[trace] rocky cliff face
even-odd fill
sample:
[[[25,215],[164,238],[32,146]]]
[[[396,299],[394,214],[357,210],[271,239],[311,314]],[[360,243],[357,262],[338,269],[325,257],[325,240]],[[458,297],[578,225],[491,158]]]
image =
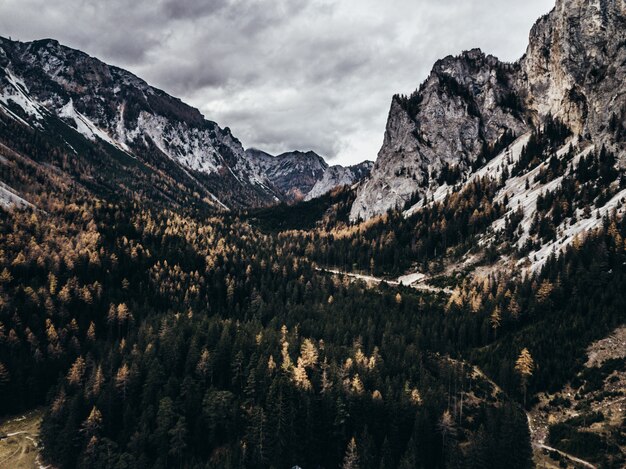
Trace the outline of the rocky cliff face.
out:
[[[369,176],[374,163],[370,161],[366,161],[356,165],[345,167],[338,165],[328,167],[320,180],[319,179],[307,195],[304,200],[311,200],[324,195],[336,188],[346,186],[351,186],[363,180]]]
[[[328,166],[322,157],[311,151],[307,152],[293,151],[274,156],[257,149],[248,149],[245,153],[250,164],[260,176],[276,189],[282,199],[288,202],[301,201],[313,187],[322,177]]]
[[[352,185],[362,180],[368,176],[374,163],[367,161],[354,166],[344,167],[339,165],[329,166],[323,158],[312,151],[307,152],[293,151],[274,156],[257,149],[247,149],[246,155],[251,166],[263,181],[269,186],[275,188],[281,199],[287,202],[294,202],[311,199],[322,196],[340,186]]]
[[[501,63],[495,57],[484,55],[480,50],[473,50],[456,57],[449,57],[437,62],[428,78],[411,97],[395,96],[392,101],[384,141],[370,179],[361,187],[351,212],[351,219],[365,219],[395,207],[400,207],[416,193],[427,194],[429,190],[434,190],[442,177],[449,172],[461,176],[486,157],[487,152],[505,138],[508,131],[519,135],[527,130],[527,124],[520,110],[515,83],[520,66]]]
[[[531,30],[529,46],[525,55],[520,61],[521,72],[520,85],[525,95],[525,105],[534,118],[550,113],[564,121],[575,133],[609,145],[617,149],[624,149],[623,143],[616,139],[609,125],[613,115],[619,120],[623,120],[626,108],[626,2],[622,0],[558,0],[553,11],[539,20]]]
[[[554,10],[539,20],[532,29],[527,53],[515,64],[506,64],[477,50],[466,52],[457,57],[448,57],[436,63],[428,78],[411,97],[393,97],[384,141],[370,179],[361,186],[351,212],[351,220],[366,219],[392,208],[403,206],[407,201],[433,194],[444,184],[452,185],[465,179],[513,140],[536,125],[548,114],[558,117],[576,134],[610,146],[614,150],[624,153],[622,131],[626,114],[626,35],[625,2],[621,0],[559,0]]]

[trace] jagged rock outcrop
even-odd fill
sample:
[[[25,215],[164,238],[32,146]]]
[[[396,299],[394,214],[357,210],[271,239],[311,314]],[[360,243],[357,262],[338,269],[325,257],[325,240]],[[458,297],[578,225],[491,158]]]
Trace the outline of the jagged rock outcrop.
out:
[[[311,200],[324,195],[336,188],[346,186],[351,186],[365,179],[370,173],[374,163],[370,161],[366,161],[356,165],[345,167],[338,165],[331,166],[327,168],[322,177],[314,186],[306,196],[304,200]]]
[[[393,96],[384,141],[370,179],[362,185],[351,211],[351,219],[365,219],[395,207],[400,207],[417,192],[424,194],[439,184],[438,180],[445,171],[461,175],[471,170],[472,166],[510,132],[518,135],[526,131],[527,125],[518,105],[515,83],[518,66],[502,63],[494,57],[485,55],[480,50],[473,50],[456,57],[448,57],[438,62],[419,90],[409,97]]]
[[[515,136],[520,135],[537,124],[548,114],[558,117],[575,133],[606,145],[623,155],[626,112],[626,17],[626,3],[622,0],[559,0],[552,12],[539,20],[532,29],[527,53],[515,64],[507,64],[478,50],[467,51],[457,57],[448,57],[436,63],[430,75],[417,91],[409,97],[395,96],[392,101],[384,142],[369,180],[360,187],[350,215],[352,220],[366,219],[392,208],[401,207],[408,201],[433,193],[444,183],[453,184],[477,169]]]
[[[521,75],[520,80],[526,95],[525,105],[535,118],[549,113],[558,117],[576,133],[623,151],[625,147],[622,135],[615,136],[616,127],[623,123],[626,116],[626,2],[622,0],[558,0],[552,12],[538,20],[531,30],[529,45],[526,53],[520,61]]]
[[[319,180],[323,177],[328,165],[322,157],[311,151],[305,152],[296,151],[285,153],[275,156],[257,149],[247,149],[246,154],[248,161],[260,178],[265,178],[268,184],[275,187],[281,198],[288,202],[292,202],[302,200]]]
[[[274,188],[282,200],[289,203],[304,200],[309,200],[326,194],[336,188],[342,186],[355,184],[368,176],[374,162],[366,161],[356,165],[345,167],[339,165],[329,166],[323,158],[312,151],[304,152],[297,151],[285,153],[275,156],[257,149],[247,149],[246,153],[249,162],[260,179],[267,185]]]

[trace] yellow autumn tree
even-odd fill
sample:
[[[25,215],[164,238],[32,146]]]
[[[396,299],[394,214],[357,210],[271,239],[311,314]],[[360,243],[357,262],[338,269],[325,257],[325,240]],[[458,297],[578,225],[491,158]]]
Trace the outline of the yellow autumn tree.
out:
[[[500,328],[501,324],[502,317],[501,316],[501,310],[499,306],[496,306],[491,314],[490,318],[490,322],[496,336],[497,336],[497,330]]]
[[[359,458],[357,448],[356,441],[354,437],[352,437],[347,446],[342,466],[342,469],[359,469]]]
[[[81,355],[75,361],[68,372],[67,379],[68,383],[73,386],[79,385],[82,381],[85,371],[86,366],[85,361]]]
[[[297,387],[303,390],[308,391],[312,389],[312,385],[308,377],[302,358],[300,357],[297,362],[297,366],[293,370],[293,381]]]
[[[127,389],[130,381],[130,372],[129,368],[127,364],[123,364],[118,370],[116,374],[115,381],[115,385],[118,390],[122,395],[122,396],[125,401]]]
[[[307,338],[303,342],[301,346],[301,357],[302,363],[305,368],[311,368],[316,366],[318,361],[318,351],[315,345],[312,340]]]
[[[528,349],[524,348],[521,352],[516,362],[515,367],[515,371],[519,374],[521,381],[521,385],[524,397],[524,406],[526,403],[526,394],[527,390],[528,382],[534,371],[535,366],[534,361]]]

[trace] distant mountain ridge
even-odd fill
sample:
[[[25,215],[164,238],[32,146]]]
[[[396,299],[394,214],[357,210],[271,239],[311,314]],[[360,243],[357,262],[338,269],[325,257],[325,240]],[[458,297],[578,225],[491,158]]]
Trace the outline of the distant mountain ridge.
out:
[[[106,64],[80,51],[66,47],[51,39],[23,43],[0,37],[0,114],[11,121],[10,125],[25,126],[33,133],[53,140],[58,153],[76,153],[87,162],[86,154],[94,154],[89,171],[83,167],[73,175],[79,178],[87,177],[84,172],[93,172],[94,184],[111,192],[130,191],[174,206],[187,204],[192,200],[220,210],[267,206],[283,201],[290,202],[303,199],[323,176],[328,166],[322,158],[312,153],[291,152],[275,158],[258,151],[245,151],[240,141],[226,128],[204,118],[198,110],[154,87],[127,71]],[[9,146],[14,146],[15,130],[3,140]],[[71,144],[77,137],[74,131],[87,140]],[[86,147],[78,152],[76,146]]]
[[[367,179],[374,165],[372,161],[365,161],[356,165],[345,167],[338,165],[328,167],[321,178],[316,183],[306,195],[305,200],[311,200],[327,193],[338,187],[345,186],[351,186]]]
[[[324,159],[313,151],[304,152],[298,151],[283,153],[275,156],[254,148],[246,150],[246,154],[251,165],[256,169],[256,173],[267,178],[267,183],[276,188],[287,202],[295,202],[303,200],[310,200],[323,195],[340,186],[352,185],[364,179],[368,176],[374,163],[366,161],[354,166],[344,167],[339,165],[329,166]]]

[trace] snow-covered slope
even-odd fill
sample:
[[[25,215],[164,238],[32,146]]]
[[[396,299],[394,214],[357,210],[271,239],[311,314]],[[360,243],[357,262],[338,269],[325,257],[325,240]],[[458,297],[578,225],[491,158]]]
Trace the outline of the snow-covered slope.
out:
[[[457,186],[442,185],[426,199],[422,199],[403,212],[404,218],[410,218],[426,207],[436,203],[443,203],[454,192],[462,191],[472,183],[484,179],[500,181],[500,187],[490,204],[501,204],[504,208],[503,212],[479,238],[478,243],[484,247],[501,245],[508,222],[515,218],[515,233],[512,240],[507,240],[507,249],[512,248],[523,255],[516,262],[522,272],[531,273],[541,268],[550,255],[558,254],[577,240],[581,241],[591,231],[602,226],[610,216],[622,217],[626,211],[626,183],[617,171],[612,181],[604,183],[599,179],[581,183],[579,175],[580,166],[584,160],[598,154],[601,150],[592,143],[577,136],[571,137],[553,154],[563,167],[562,173],[550,175],[550,166],[553,161],[548,159],[514,176],[510,176],[520,164],[520,160],[529,143],[532,132],[528,132],[517,139],[503,151]],[[580,200],[571,199],[566,202],[573,210],[572,216],[563,216],[554,227],[554,235],[542,238],[537,233],[536,220],[554,221],[554,209],[541,211],[538,204],[542,198],[559,197],[565,183],[573,184],[581,191],[591,188],[600,195],[589,200],[585,196]]]
[[[6,184],[0,180],[0,208],[10,209],[15,207],[21,209],[30,207],[34,207],[30,203],[17,194],[15,190],[14,190]]]

